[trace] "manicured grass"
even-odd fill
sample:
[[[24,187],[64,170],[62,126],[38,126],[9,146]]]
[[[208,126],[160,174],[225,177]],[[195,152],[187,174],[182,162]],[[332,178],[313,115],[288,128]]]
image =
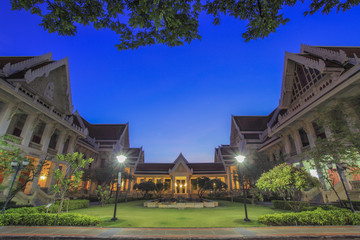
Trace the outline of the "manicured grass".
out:
[[[114,204],[109,204],[104,207],[98,206],[70,211],[72,213],[77,213],[100,217],[103,223],[98,226],[109,227],[195,227],[235,227],[266,226],[257,222],[257,218],[261,215],[278,212],[280,211],[275,210],[268,207],[256,205],[257,206],[248,205],[248,215],[252,222],[244,222],[244,208],[242,203],[233,203],[226,201],[219,201],[219,207],[215,208],[191,209],[170,209],[148,208],[143,207],[143,201],[132,201],[134,202],[123,203],[119,203],[117,209],[117,217],[118,219],[115,223],[110,221],[113,215],[114,208]]]

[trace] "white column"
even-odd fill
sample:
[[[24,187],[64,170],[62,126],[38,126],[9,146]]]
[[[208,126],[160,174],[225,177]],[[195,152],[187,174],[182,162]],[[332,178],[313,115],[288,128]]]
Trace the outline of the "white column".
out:
[[[172,184],[171,182],[172,188],[172,195],[176,194],[175,193],[175,177],[173,176],[171,176],[171,178]]]
[[[62,154],[63,149],[65,141],[66,141],[67,137],[67,131],[61,131],[60,134],[56,147],[58,154]]]
[[[48,147],[51,137],[53,134],[55,130],[55,127],[53,123],[47,123],[44,130],[41,140],[40,144],[42,145],[42,151],[47,152]]]
[[[68,149],[68,153],[73,153],[74,151],[77,139],[75,136],[70,136],[70,139]]]
[[[31,140],[31,138],[33,134],[34,130],[36,126],[35,125],[37,121],[37,115],[35,114],[30,114],[32,115],[28,115],[22,131],[21,134],[22,139],[23,137],[22,144],[24,146],[28,146]]]
[[[15,104],[11,103],[8,103],[5,107],[0,116],[0,136],[1,136],[5,135],[10,124],[11,120],[13,114],[16,109],[14,108],[16,108]]]
[[[302,144],[300,136],[298,129],[294,129],[292,132],[292,137],[294,141],[296,149],[296,151],[298,155],[301,154]]]
[[[311,122],[305,122],[304,125],[304,129],[307,135],[309,142],[310,147],[313,148],[315,145],[316,138],[316,134],[312,124]]]
[[[287,134],[282,136],[281,137],[281,141],[282,141],[284,145],[285,153],[288,156],[290,156],[291,150],[291,144]]]

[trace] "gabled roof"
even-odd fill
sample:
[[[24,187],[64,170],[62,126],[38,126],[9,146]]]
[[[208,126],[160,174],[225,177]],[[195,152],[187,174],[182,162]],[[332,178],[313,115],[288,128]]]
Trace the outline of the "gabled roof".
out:
[[[97,140],[119,140],[124,131],[126,127],[126,124],[91,124],[90,128],[88,129],[89,131],[89,135]]]
[[[233,116],[234,119],[236,123],[240,130],[241,131],[262,131],[266,129],[267,128],[268,116]]]

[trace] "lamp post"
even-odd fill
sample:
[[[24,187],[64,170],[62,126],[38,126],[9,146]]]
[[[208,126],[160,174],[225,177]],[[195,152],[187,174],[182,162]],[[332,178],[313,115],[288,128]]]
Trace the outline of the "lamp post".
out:
[[[238,168],[241,175],[241,182],[243,190],[243,198],[244,202],[245,216],[244,221],[247,222],[251,221],[250,220],[248,217],[247,211],[246,198],[246,193],[244,185],[244,180],[243,173],[241,173],[241,169],[240,164],[244,162],[245,160],[245,156],[241,155],[239,155],[235,157],[238,162]]]
[[[338,174],[344,189],[350,206],[352,212],[354,213],[355,211],[354,209],[348,193],[347,189],[346,189],[342,175],[342,173],[347,167],[345,163],[335,163]],[[331,163],[327,164],[327,165],[329,169],[333,169],[333,165]]]
[[[13,186],[16,180],[17,176],[21,169],[25,168],[29,163],[30,162],[26,159],[22,161],[15,161],[11,162],[11,166],[14,170],[15,168],[15,173],[12,181],[10,189],[8,193],[7,198],[2,209],[1,214],[4,214],[5,210],[10,198]]]
[[[118,177],[116,193],[115,200],[114,211],[114,215],[111,221],[115,221],[117,220],[116,213],[117,209],[118,195],[119,189],[121,185],[121,177],[122,165],[126,160],[127,159],[126,156],[122,155],[118,155],[117,157],[116,155],[117,160],[120,164],[119,172],[118,173]]]

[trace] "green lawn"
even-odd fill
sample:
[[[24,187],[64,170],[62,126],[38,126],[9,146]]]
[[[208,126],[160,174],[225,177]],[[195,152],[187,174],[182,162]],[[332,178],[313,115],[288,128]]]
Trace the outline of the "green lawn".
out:
[[[219,207],[215,208],[191,209],[170,209],[148,208],[143,207],[143,201],[132,201],[134,202],[123,203],[119,203],[117,209],[117,216],[118,220],[115,223],[110,221],[113,215],[114,205],[111,204],[104,207],[96,206],[84,209],[73,210],[72,213],[78,213],[100,217],[103,222],[100,226],[107,227],[195,227],[236,227],[265,226],[257,222],[258,216],[270,213],[279,212],[268,207],[247,205],[248,207],[248,215],[252,222],[244,222],[244,208],[242,203],[233,203],[226,201],[219,201]]]

